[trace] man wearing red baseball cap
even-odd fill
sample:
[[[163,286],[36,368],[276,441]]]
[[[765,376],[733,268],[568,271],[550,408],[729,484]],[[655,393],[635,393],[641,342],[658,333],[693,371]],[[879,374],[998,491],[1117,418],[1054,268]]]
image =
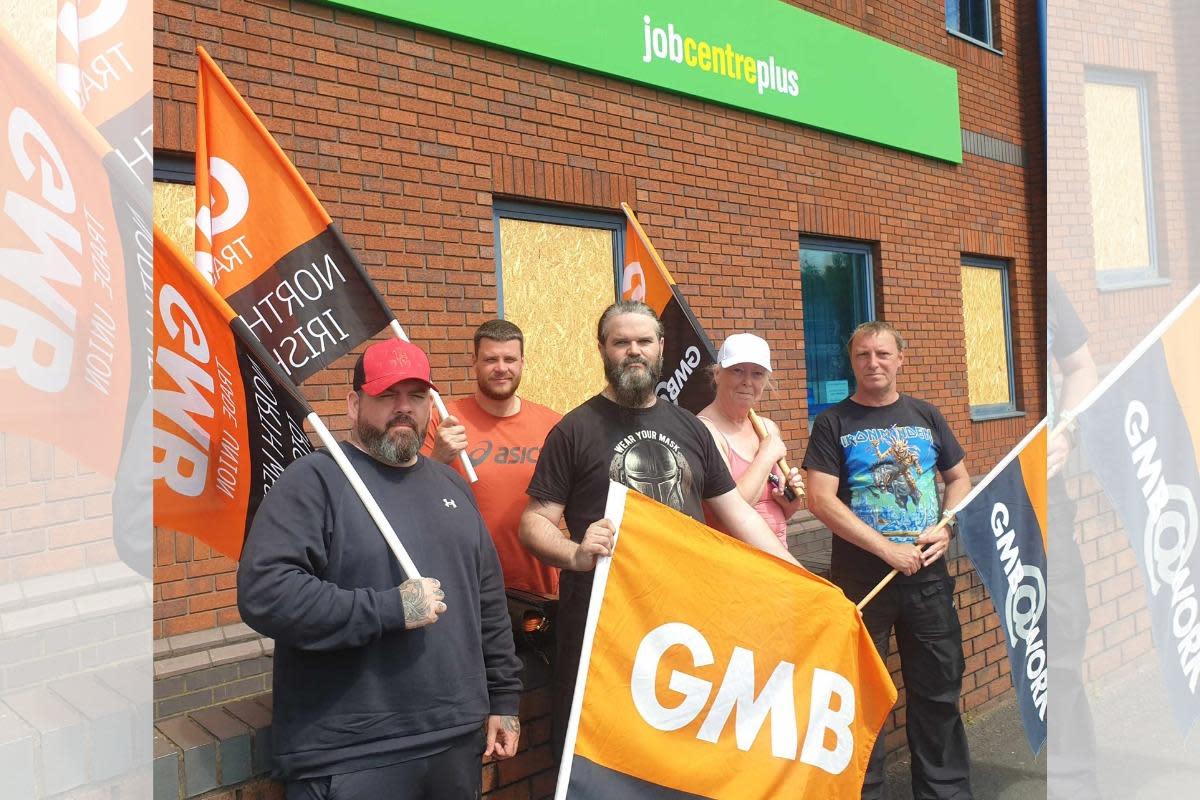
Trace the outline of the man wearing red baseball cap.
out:
[[[480,796],[481,754],[505,759],[516,753],[520,729],[517,714],[521,686],[498,557],[466,483],[451,468],[418,454],[430,417],[430,390],[435,388],[426,354],[409,342],[391,340],[370,345],[358,360],[346,404],[351,433],[341,448],[417,565],[428,578],[407,579],[349,482],[326,450],[314,452],[290,465],[263,501],[247,538],[238,573],[239,610],[249,626],[275,639],[273,741],[278,772],[285,779],[287,798],[374,798],[390,796],[473,798]]]

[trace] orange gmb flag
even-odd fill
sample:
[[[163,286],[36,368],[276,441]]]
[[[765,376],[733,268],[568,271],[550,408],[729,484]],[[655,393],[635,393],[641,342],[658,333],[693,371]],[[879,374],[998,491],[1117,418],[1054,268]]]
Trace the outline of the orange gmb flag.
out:
[[[661,380],[656,387],[656,395],[697,414],[713,400],[715,389],[703,373],[716,361],[716,351],[628,204],[621,203],[627,222],[622,280],[622,299],[644,302],[655,310],[663,325],[665,339]]]
[[[312,449],[302,424],[309,411],[290,385],[277,379],[268,358],[252,336],[236,337],[231,326],[233,311],[186,261],[172,242],[155,230],[153,414],[154,524],[195,536],[231,558],[239,558],[247,530],[263,497],[286,466]]]
[[[152,267],[150,223],[138,211],[137,190],[131,175],[94,128],[40,71],[21,56],[19,47],[0,30],[0,72],[6,80],[0,106],[4,129],[0,149],[0,319],[0,430],[12,430],[56,445],[105,476],[115,476],[134,407],[147,390],[148,300]]]
[[[196,266],[216,287],[294,382],[300,383],[389,324],[394,317],[325,210],[265,127],[203,48],[198,48],[196,179]]]
[[[854,607],[834,585],[704,526],[671,509],[613,483],[605,515],[619,528],[614,554],[597,567],[572,715],[556,798],[567,797],[858,798],[872,745],[898,694]]]

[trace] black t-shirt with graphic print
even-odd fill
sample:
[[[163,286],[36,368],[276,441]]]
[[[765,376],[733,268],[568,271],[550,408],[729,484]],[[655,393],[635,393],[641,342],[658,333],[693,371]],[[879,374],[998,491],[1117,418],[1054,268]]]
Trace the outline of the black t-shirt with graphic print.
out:
[[[693,414],[661,399],[649,408],[634,409],[621,406],[602,395],[596,395],[563,417],[547,436],[527,492],[531,497],[564,505],[566,523],[574,541],[581,541],[588,526],[604,516],[610,478],[703,522],[702,500],[718,496],[736,488],[710,433]]]
[[[702,500],[724,494],[737,488],[707,428],[689,412],[661,399],[649,408],[634,409],[621,406],[599,394],[565,415],[547,436],[527,492],[532,498],[565,505],[565,519],[573,541],[581,541],[589,525],[604,517],[610,478],[703,522]],[[577,623],[580,636],[594,572],[562,571],[560,581],[560,636]]]
[[[913,541],[916,535],[940,519],[941,511],[935,478],[937,473],[956,466],[965,454],[941,413],[930,403],[902,394],[896,402],[882,407],[863,406],[848,397],[816,417],[802,467],[839,477],[838,496],[866,525],[898,541]],[[874,583],[892,570],[886,562],[834,534],[832,545],[831,574],[835,582],[843,578],[859,582]],[[944,558],[910,576],[898,575],[897,582],[923,582],[948,576]]]

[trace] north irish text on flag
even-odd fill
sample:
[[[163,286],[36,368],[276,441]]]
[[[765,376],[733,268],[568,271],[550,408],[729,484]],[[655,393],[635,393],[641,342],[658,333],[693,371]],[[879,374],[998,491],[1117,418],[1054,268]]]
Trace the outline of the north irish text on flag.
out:
[[[1199,286],[1103,380],[1075,412],[1081,429],[1087,466],[1095,473],[1121,519],[1143,573],[1154,639],[1172,712],[1181,728],[1189,731],[1200,716],[1200,558],[1200,514],[1196,505],[1200,490],[1200,367],[1197,355],[1200,332],[1200,290]]]
[[[196,168],[196,267],[207,276],[295,384],[303,381],[388,325],[392,314],[318,199],[254,113],[203,48],[199,48]]]
[[[1048,694],[1047,627],[1047,585],[1046,526],[1047,522],[1046,465],[1047,423],[1043,419],[1003,461],[979,482],[970,499],[956,511],[961,540],[991,598],[1005,635],[1012,679],[1023,725],[1031,748],[1036,754],[1045,742]]]
[[[239,558],[245,535],[261,500],[287,465],[312,450],[302,423],[310,411],[290,385],[279,379],[268,357],[252,336],[237,337],[231,327],[235,315],[167,237],[156,230],[154,239],[155,273],[153,396],[154,524],[195,536],[230,558]]]
[[[898,694],[856,610],[839,589],[806,571],[758,551],[613,482],[605,516],[618,526],[613,558],[601,560],[597,568],[557,797],[755,798],[776,797],[859,798],[870,750]]]
[[[644,302],[656,311],[664,327],[663,372],[655,393],[660,397],[696,413],[708,405],[716,392],[704,372],[716,361],[716,351],[629,206],[621,203],[626,217],[625,251],[622,284],[622,299]]]

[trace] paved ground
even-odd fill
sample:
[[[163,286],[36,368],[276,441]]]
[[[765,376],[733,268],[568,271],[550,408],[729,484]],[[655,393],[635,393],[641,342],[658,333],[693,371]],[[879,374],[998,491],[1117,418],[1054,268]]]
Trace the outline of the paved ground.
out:
[[[1107,800],[1170,800],[1200,797],[1200,735],[1186,736],[1173,716],[1163,688],[1156,656],[1152,654],[1139,662],[1130,676],[1092,692],[1092,705],[1096,726],[1101,785]],[[1193,698],[1192,709],[1198,707]]]
[[[972,758],[972,786],[976,800],[1046,800],[1046,755],[1044,751],[1036,758],[1031,754],[1014,701],[977,715],[967,714],[965,721]],[[888,780],[886,797],[890,800],[912,800],[907,753],[902,758],[894,757],[888,762]]]
[[[1089,686],[1097,739],[1098,769],[1104,800],[1191,800],[1200,797],[1200,735],[1186,736],[1172,714],[1172,707],[1164,692],[1156,657],[1152,654],[1135,664],[1120,678],[1099,686]],[[1029,751],[1014,701],[965,720],[973,759],[972,783],[977,800],[1045,800],[1047,753],[1034,757]],[[911,800],[907,755],[888,761],[888,800]]]

